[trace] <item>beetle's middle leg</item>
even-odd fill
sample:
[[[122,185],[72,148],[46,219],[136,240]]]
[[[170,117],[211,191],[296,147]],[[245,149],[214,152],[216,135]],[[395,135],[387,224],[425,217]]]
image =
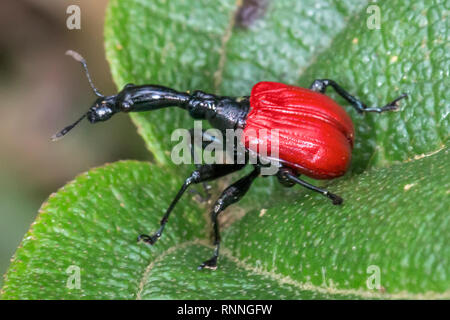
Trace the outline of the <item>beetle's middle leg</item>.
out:
[[[259,166],[255,166],[253,171],[249,174],[245,176],[225,189],[219,198],[214,205],[211,213],[211,217],[213,225],[215,237],[214,242],[215,247],[213,255],[211,258],[203,262],[198,268],[199,269],[207,268],[210,269],[217,269],[217,259],[219,254],[220,242],[220,236],[218,219],[218,215],[230,205],[237,202],[246,194],[255,178],[260,175],[260,170]]]
[[[330,86],[341,96],[351,104],[359,113],[370,112],[375,112],[379,113],[387,111],[394,111],[398,110],[398,101],[408,96],[404,93],[389,103],[382,107],[368,107],[361,101],[349,93],[333,80],[327,79],[317,79],[311,84],[310,89],[321,93],[325,93],[327,87]]]
[[[277,177],[280,182],[285,186],[290,187],[296,184],[301,185],[306,188],[319,193],[325,196],[331,200],[334,205],[338,205],[342,204],[343,200],[341,197],[328,191],[328,190],[317,187],[297,177],[291,168],[281,167],[277,173]]]

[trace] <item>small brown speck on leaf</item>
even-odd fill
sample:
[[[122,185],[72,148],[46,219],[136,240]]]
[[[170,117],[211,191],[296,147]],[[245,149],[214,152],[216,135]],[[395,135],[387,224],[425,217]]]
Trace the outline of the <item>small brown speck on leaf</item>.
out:
[[[239,8],[236,13],[235,20],[235,26],[241,28],[249,28],[254,22],[263,17],[266,12],[269,0],[243,0],[242,4]]]

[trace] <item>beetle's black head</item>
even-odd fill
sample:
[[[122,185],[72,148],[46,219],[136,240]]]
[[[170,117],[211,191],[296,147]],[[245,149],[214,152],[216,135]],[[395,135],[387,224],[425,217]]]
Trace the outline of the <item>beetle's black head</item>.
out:
[[[60,139],[79,123],[82,119],[86,118],[92,123],[109,120],[108,119],[119,110],[116,107],[116,96],[103,96],[96,88],[93,83],[89,73],[85,59],[78,53],[74,51],[70,50],[65,53],[71,56],[76,60],[80,62],[85,71],[88,80],[90,85],[94,92],[98,97],[91,108],[80,118],[72,124],[66,127],[51,138],[54,141]]]
[[[116,100],[115,96],[111,96],[107,97],[100,97],[95,101],[93,105],[89,110],[86,115],[88,120],[92,123],[108,120],[113,114],[117,112],[116,104]]]

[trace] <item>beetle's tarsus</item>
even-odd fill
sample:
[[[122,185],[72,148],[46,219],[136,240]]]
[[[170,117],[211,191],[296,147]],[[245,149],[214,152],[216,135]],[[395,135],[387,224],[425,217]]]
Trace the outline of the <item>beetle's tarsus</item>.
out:
[[[389,103],[384,106],[380,108],[366,108],[362,111],[367,112],[375,112],[380,113],[388,111],[397,111],[401,108],[399,106],[399,102],[400,100],[408,97],[408,93],[404,93]]]
[[[214,256],[208,260],[204,261],[201,265],[199,265],[197,269],[200,270],[207,269],[216,270],[217,268],[217,256]]]
[[[403,93],[403,94],[396,98],[396,99],[389,103],[385,106],[381,108],[383,112],[384,111],[397,111],[400,109],[399,105],[399,101],[408,97],[408,95],[407,93]]]
[[[138,235],[137,242],[143,242],[147,244],[154,245],[159,238],[157,234],[155,234],[151,236],[144,234]]]
[[[332,204],[335,205],[341,205],[343,203],[343,199],[339,196],[335,194],[328,192],[327,195],[328,198],[332,200]]]

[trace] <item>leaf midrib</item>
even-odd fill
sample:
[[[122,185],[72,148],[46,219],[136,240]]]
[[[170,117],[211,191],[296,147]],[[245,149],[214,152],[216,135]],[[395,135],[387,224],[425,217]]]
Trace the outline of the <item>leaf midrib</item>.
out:
[[[250,265],[244,261],[236,257],[226,248],[221,248],[221,256],[224,256],[246,271],[255,275],[268,278],[282,286],[287,284],[297,288],[302,291],[309,291],[317,294],[330,295],[334,295],[353,296],[360,299],[392,299],[405,300],[403,299],[415,300],[432,299],[430,300],[443,299],[450,299],[450,289],[441,293],[430,291],[422,293],[411,293],[407,291],[401,291],[394,293],[383,293],[370,291],[359,289],[343,289],[323,287],[295,280],[290,277],[271,271],[267,271],[257,267]],[[139,283],[138,290],[136,294],[136,300],[142,300],[142,292],[147,281],[155,264],[161,261],[167,256],[176,251],[192,245],[201,245],[211,249],[214,248],[205,239],[196,239],[190,241],[184,242],[171,247],[167,249],[162,253],[148,265]]]

